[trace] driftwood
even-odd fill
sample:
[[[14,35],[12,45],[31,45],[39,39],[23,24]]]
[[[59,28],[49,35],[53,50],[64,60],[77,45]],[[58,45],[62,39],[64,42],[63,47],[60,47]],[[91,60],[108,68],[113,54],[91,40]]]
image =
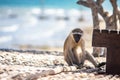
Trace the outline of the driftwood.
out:
[[[67,71],[76,71],[78,69],[74,66],[63,66],[65,67],[61,66],[57,66],[59,67],[53,68],[55,69],[45,70],[40,73],[32,74],[28,76],[27,80],[36,80],[41,77],[45,77],[50,75],[54,75]]]
[[[99,29],[99,25],[98,27],[99,23],[98,13],[99,14],[100,14],[104,20],[106,24],[106,29],[112,29],[116,30],[118,26],[117,24],[117,20],[119,20],[120,23],[120,10],[118,10],[117,0],[110,0],[111,4],[113,7],[113,14],[109,15],[111,14],[105,10],[104,9],[102,5],[102,3],[106,0],[95,0],[97,1],[93,0],[79,0],[77,3],[81,5],[86,6],[86,7],[91,8],[93,19],[94,29]]]
[[[89,69],[81,68],[83,69],[78,69],[74,66],[59,66],[55,68],[50,70],[46,70],[40,73],[32,74],[28,76],[27,80],[35,80],[41,77],[46,77],[47,76],[59,74],[63,72],[84,72],[88,73],[97,72],[101,74],[102,74],[106,73],[103,71],[99,71],[102,69],[98,68],[93,68]]]

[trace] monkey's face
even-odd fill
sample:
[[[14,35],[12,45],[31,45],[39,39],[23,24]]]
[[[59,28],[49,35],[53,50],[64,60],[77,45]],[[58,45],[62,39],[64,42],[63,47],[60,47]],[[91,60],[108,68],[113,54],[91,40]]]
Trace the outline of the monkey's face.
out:
[[[77,28],[78,29],[74,29],[72,32],[73,37],[75,42],[78,43],[83,34],[83,31],[81,29]]]
[[[73,34],[73,37],[76,43],[78,43],[81,37],[81,35],[79,34]]]

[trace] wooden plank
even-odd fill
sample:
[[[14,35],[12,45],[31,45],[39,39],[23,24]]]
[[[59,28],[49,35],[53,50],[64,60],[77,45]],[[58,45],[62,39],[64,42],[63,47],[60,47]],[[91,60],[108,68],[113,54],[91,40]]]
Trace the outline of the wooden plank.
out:
[[[113,46],[116,47],[120,47],[120,33],[119,35],[117,31],[115,31],[101,30],[102,31],[95,29],[93,31],[92,46],[99,47],[109,47]]]
[[[113,48],[115,47],[110,47],[108,48],[107,49],[107,54],[106,67],[106,73],[111,74],[120,74],[120,48],[119,47]]]

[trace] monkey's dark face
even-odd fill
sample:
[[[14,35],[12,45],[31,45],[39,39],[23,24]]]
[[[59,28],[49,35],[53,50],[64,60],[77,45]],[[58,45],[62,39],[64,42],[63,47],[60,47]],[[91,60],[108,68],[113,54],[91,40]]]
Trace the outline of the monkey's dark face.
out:
[[[76,43],[78,43],[81,37],[81,35],[79,34],[73,34],[74,39]]]
[[[83,35],[83,31],[81,29],[77,28],[78,29],[74,29],[72,32],[73,37],[76,43],[78,43],[82,36]]]

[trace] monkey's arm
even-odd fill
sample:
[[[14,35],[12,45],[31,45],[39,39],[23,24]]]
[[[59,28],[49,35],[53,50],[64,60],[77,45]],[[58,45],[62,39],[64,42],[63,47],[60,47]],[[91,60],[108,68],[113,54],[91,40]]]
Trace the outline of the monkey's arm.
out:
[[[95,60],[94,56],[93,56],[88,52],[86,50],[86,59],[93,63],[94,66],[100,68],[102,66],[106,65],[106,62],[103,62],[99,63]]]
[[[73,60],[74,62],[74,57],[72,49],[65,49],[64,57],[66,62],[67,62],[69,66],[73,66],[74,64]]]
[[[92,63],[94,63],[92,64],[96,67],[98,67],[98,63],[95,59],[89,52],[85,51],[86,53],[86,59],[90,61]]]

